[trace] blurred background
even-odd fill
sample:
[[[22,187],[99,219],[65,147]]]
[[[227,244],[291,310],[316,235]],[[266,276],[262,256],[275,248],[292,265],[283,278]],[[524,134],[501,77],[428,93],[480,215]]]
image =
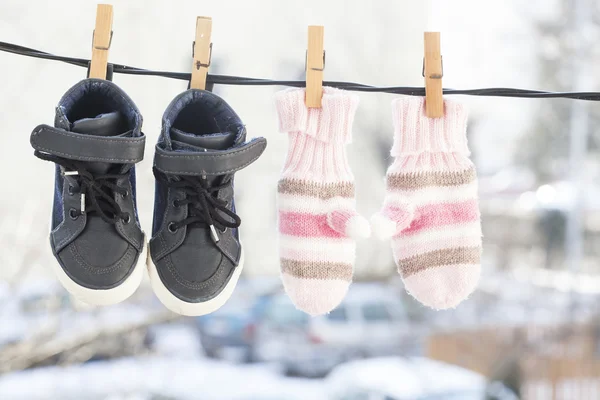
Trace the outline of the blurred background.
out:
[[[478,291],[453,311],[432,312],[407,296],[394,267],[389,244],[373,239],[360,243],[354,283],[345,302],[326,317],[310,318],[295,309],[282,291],[279,279],[276,230],[276,184],[286,151],[287,138],[277,132],[272,87],[215,87],[246,122],[250,136],[267,136],[269,148],[257,163],[236,175],[236,194],[247,258],[244,276],[230,301],[219,312],[199,318],[184,318],[165,311],[145,283],[129,301],[112,307],[90,308],[71,299],[52,276],[49,263],[54,262],[47,239],[54,168],[32,156],[28,135],[37,124],[52,123],[55,105],[66,90],[86,75],[82,68],[0,52],[0,161],[2,189],[0,204],[0,400],[445,400],[513,399],[572,400],[600,399],[600,142],[598,105],[581,101],[454,97],[470,106],[469,141],[479,175],[484,244],[483,275]],[[211,73],[282,79],[303,79],[307,24],[325,25],[326,79],[384,86],[422,86],[423,31],[441,30],[445,88],[514,87],[555,91],[598,91],[600,82],[600,3],[593,0],[417,1],[379,0],[368,2],[334,0],[272,1],[113,0],[115,16],[110,61],[156,70],[189,72],[196,15],[213,17],[213,51]],[[57,54],[89,58],[97,1],[0,0],[0,39]],[[392,137],[390,94],[361,94],[349,160],[356,175],[359,210],[370,217],[381,205]],[[135,100],[145,119],[144,130],[148,138],[146,158],[137,169],[140,216],[147,233],[150,229],[153,197],[152,155],[164,107],[187,86],[184,82],[160,78],[116,75],[113,80]]]

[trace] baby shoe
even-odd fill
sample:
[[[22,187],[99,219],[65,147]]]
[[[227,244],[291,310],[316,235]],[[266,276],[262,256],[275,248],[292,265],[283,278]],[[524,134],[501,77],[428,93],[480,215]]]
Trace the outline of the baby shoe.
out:
[[[240,217],[235,213],[234,196],[234,173],[246,167],[259,158],[267,146],[263,137],[246,142],[246,129],[238,116],[226,102],[216,95],[207,91],[191,89],[177,96],[168,107],[163,117],[161,134],[155,149],[154,170],[156,182],[153,228],[148,266],[152,286],[157,296],[166,307],[179,314],[192,316],[207,314],[221,307],[231,295],[241,273],[243,264],[243,253],[239,238]]]
[[[113,304],[125,300],[136,290],[142,279],[146,256],[145,239],[138,220],[135,188],[135,164],[143,160],[145,137],[141,131],[142,117],[132,100],[115,84],[107,80],[86,79],[73,86],[60,100],[56,112],[54,126],[40,125],[33,130],[30,140],[38,158],[56,163],[56,168],[50,238],[51,249],[57,261],[53,266],[58,279],[69,292],[83,302],[95,305]]]

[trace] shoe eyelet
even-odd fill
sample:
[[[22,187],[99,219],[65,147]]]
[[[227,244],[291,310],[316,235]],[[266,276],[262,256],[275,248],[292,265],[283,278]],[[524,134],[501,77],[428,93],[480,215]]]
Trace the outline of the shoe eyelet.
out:
[[[223,230],[219,229],[219,233],[220,232],[223,234],[227,232],[228,228],[229,227],[225,227]]]
[[[179,200],[173,200],[172,205],[175,208],[179,208],[180,206],[179,202],[177,201]]]
[[[72,220],[78,220],[76,219],[80,216],[75,208],[71,208],[69,211],[69,215]]]
[[[122,218],[122,222],[125,224],[129,224],[130,220],[131,222],[131,218],[130,214],[127,214],[125,218]]]
[[[126,190],[125,193],[121,194],[121,197],[125,199],[126,198],[129,196],[129,192],[130,191]]]
[[[178,229],[179,228],[175,228],[175,224],[174,222],[170,222],[167,228],[170,233],[176,233]]]
[[[75,189],[73,185],[69,185],[68,188],[68,193],[71,197],[72,196],[75,194],[74,189]]]

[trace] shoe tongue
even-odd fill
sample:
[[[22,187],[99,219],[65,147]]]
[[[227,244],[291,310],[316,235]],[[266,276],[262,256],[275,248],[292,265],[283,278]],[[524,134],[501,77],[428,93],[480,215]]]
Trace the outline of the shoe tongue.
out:
[[[238,135],[234,132],[227,132],[207,134],[196,134],[185,132],[176,128],[171,128],[170,135],[172,148],[176,151],[201,152],[211,152],[230,149],[234,145]],[[199,229],[199,225],[193,224],[188,227],[188,238],[196,237],[198,241],[205,237],[205,226]],[[221,181],[221,176],[207,176],[208,185],[219,184]]]
[[[127,128],[126,120],[120,112],[116,111],[109,113],[101,114],[93,118],[86,118],[78,120],[72,123],[71,130],[72,132],[84,134],[88,135],[103,136],[128,137],[132,135],[132,131],[128,131],[122,132]],[[103,174],[108,173],[111,168],[115,166],[115,164],[96,162],[89,162],[89,170],[94,173]]]
[[[176,128],[172,128],[170,133],[173,150],[196,152],[208,152],[231,149],[234,145],[238,135],[234,132],[228,132],[205,134],[196,134],[185,132]],[[218,176],[209,176],[206,180],[211,184],[220,179]]]
[[[236,133],[232,132],[205,134],[200,135],[186,132],[175,128],[171,128],[170,134],[174,151],[175,150],[199,151],[203,152],[209,150],[226,150],[230,148],[234,145],[237,135]]]

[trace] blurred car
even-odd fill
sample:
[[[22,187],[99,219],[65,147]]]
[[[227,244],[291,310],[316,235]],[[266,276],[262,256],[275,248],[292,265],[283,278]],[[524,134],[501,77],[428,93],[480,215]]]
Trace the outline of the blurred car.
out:
[[[326,388],[329,400],[484,400],[518,400],[516,396],[506,388],[499,388],[498,384],[494,384],[493,391],[488,390],[488,386],[484,377],[474,372],[459,367],[420,357],[411,358],[387,357],[365,360],[353,361],[336,367],[326,378]]]
[[[241,280],[233,295],[224,306],[210,314],[196,318],[197,325],[203,349],[208,357],[215,358],[235,359],[235,361],[252,362],[254,354],[253,347],[254,343],[255,323],[262,313],[271,293],[279,289],[281,285],[279,279],[263,278],[254,278],[250,280]]]
[[[350,289],[343,302],[327,315],[311,317],[295,308],[287,296],[282,294],[273,297],[266,305],[263,313],[255,328],[254,360],[280,363],[287,374],[315,377],[323,376],[337,364],[351,359],[396,354],[419,354],[422,346],[422,336],[420,327],[409,322],[400,298],[392,291],[382,284],[355,284]]]
[[[206,355],[211,358],[230,358],[232,354],[244,361],[251,361],[254,330],[254,321],[252,317],[252,306],[246,303],[230,301],[218,310],[211,314],[197,318],[197,322],[201,343]]]

